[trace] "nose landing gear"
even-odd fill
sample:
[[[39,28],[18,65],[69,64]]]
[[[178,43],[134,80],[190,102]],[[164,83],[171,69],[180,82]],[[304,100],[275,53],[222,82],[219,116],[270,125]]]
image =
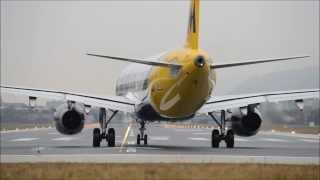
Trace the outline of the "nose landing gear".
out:
[[[145,146],[146,145],[148,144],[147,138],[148,140],[148,138],[147,134],[144,134],[145,129],[146,131],[145,125],[145,121],[141,120],[140,125],[141,127],[139,128],[140,132],[141,133],[137,135],[137,145],[140,145],[140,141],[143,140]]]
[[[226,125],[225,111],[223,109],[221,112],[221,118],[220,123],[211,112],[209,114],[215,122],[219,127],[219,131],[218,129],[214,129],[212,132],[211,142],[212,148],[219,148],[219,145],[222,140],[224,140],[227,148],[234,148],[234,133],[232,129],[227,130]]]

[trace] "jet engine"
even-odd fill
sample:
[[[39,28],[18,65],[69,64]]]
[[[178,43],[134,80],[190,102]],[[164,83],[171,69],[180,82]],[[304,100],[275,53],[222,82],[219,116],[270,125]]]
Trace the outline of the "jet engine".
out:
[[[54,115],[55,123],[57,131],[58,131],[63,134],[70,135],[76,134],[80,132],[83,129],[84,125],[84,114],[83,109],[80,105],[73,103],[72,102],[72,106],[69,102],[68,104],[64,104],[57,108],[57,109]]]
[[[246,107],[246,110],[240,108],[240,113],[232,113],[231,122],[234,133],[240,136],[251,136],[255,135],[258,131],[261,125],[261,123],[262,121],[260,116],[257,111],[256,113],[254,110],[255,107],[250,106]]]

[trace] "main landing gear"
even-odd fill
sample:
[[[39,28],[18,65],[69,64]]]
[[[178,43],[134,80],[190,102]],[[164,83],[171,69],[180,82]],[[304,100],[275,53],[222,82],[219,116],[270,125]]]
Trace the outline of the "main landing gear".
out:
[[[140,145],[140,141],[143,140],[144,145],[145,145],[149,144],[147,142],[148,137],[147,134],[144,134],[145,129],[146,131],[145,125],[145,121],[141,120],[140,122],[140,126],[139,131],[140,129],[140,134],[137,135],[137,145]]]
[[[213,148],[218,148],[221,141],[224,140],[227,148],[233,148],[234,146],[234,133],[232,129],[227,130],[226,127],[225,109],[221,111],[221,118],[220,123],[211,112],[209,114],[215,122],[219,127],[219,131],[218,129],[214,129],[212,132],[212,134],[211,143]]]
[[[99,147],[102,140],[105,139],[108,144],[109,147],[114,147],[115,145],[115,132],[114,128],[109,128],[107,132],[107,127],[111,120],[117,113],[119,111],[113,111],[112,115],[111,116],[107,121],[106,116],[106,109],[104,108],[100,108],[99,113],[99,123],[101,128],[95,128],[94,127],[93,134],[93,147]],[[102,132],[100,132],[100,129],[101,129]]]

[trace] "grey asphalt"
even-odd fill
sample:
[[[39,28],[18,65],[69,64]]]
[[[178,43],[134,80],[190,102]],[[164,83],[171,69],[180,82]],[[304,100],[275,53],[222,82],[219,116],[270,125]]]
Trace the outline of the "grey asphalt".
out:
[[[92,129],[86,128],[79,134],[71,136],[61,135],[54,128],[30,130],[24,130],[1,132],[1,162],[4,162],[53,161],[70,161],[78,161],[82,162],[86,161],[133,162],[231,162],[249,162],[288,163],[319,164],[319,135],[310,135],[270,132],[260,132],[256,136],[248,137],[235,137],[235,148],[231,149],[226,148],[224,142],[221,143],[219,149],[212,149],[210,143],[211,129],[201,129],[165,128],[159,124],[151,124],[147,125],[148,145],[136,146],[136,135],[138,131],[138,127],[134,126],[129,134],[127,142],[124,146],[120,146],[125,134],[126,124],[111,124],[110,126],[115,128],[116,132],[116,147],[109,148],[104,140],[101,144],[101,148],[92,148]]]

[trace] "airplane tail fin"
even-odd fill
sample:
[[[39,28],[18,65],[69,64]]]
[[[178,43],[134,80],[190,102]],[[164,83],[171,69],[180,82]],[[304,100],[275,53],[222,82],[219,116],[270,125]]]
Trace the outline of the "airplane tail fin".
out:
[[[188,26],[186,43],[185,44],[185,48],[196,49],[198,49],[199,30],[199,0],[191,0],[190,12]]]

